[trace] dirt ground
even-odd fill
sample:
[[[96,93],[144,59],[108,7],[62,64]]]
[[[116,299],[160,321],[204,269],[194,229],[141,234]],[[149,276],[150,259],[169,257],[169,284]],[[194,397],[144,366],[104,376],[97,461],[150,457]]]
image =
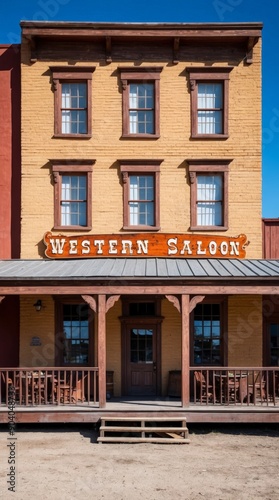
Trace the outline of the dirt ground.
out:
[[[208,499],[221,500],[225,499],[244,500],[260,499],[271,500],[279,498],[279,425],[261,426],[246,425],[206,426],[189,424],[190,436],[190,444],[96,444],[96,434],[91,425],[55,425],[41,426],[35,425],[17,426],[15,437],[16,482],[15,493],[8,490],[7,473],[11,470],[8,461],[11,448],[6,445],[12,442],[5,425],[0,426],[0,499],[41,500],[48,499],[55,500],[72,499],[121,500]]]

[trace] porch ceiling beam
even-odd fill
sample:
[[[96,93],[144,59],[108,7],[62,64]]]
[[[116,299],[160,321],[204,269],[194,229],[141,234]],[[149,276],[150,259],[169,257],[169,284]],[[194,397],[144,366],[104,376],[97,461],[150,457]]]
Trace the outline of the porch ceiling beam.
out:
[[[252,285],[254,284],[246,285],[242,284],[234,285],[216,285],[212,284],[188,285],[163,285],[161,286],[157,284],[144,286],[138,284],[129,286],[125,285],[123,286],[107,285],[103,284],[99,286],[81,285],[74,286],[70,285],[34,285],[34,287],[30,285],[22,286],[0,286],[0,295],[33,295],[44,294],[63,295],[67,294],[72,295],[98,295],[102,294],[111,295],[132,295],[147,294],[152,295],[156,294],[161,295],[176,295],[180,294],[201,295],[210,295],[214,294],[225,295],[237,295],[241,294],[250,295],[279,295],[279,285]]]

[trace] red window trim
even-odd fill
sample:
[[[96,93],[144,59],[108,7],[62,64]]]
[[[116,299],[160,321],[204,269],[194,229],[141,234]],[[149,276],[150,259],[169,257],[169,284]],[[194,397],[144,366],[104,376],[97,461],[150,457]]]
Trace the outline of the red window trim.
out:
[[[120,166],[120,171],[122,175],[123,183],[123,230],[152,231],[156,231],[160,230],[160,190],[159,186],[160,174],[160,166],[163,160],[119,160]],[[129,220],[129,174],[142,174],[152,174],[154,177],[154,226],[130,225]]]
[[[227,139],[229,136],[228,130],[229,100],[229,74],[233,68],[232,66],[222,67],[213,67],[209,69],[208,67],[187,67],[186,70],[189,75],[191,102],[191,139]],[[198,128],[197,116],[198,108],[198,83],[204,83],[207,82],[212,83],[214,82],[223,83],[223,134],[198,134]]]
[[[53,230],[64,230],[68,231],[75,230],[82,231],[86,230],[87,231],[92,229],[92,175],[94,160],[50,160],[52,165],[52,171],[54,183],[54,225]],[[71,175],[85,173],[87,177],[87,210],[86,210],[87,226],[82,226],[77,225],[65,226],[61,225],[61,175],[67,173]]]
[[[156,139],[160,137],[160,74],[163,68],[164,67],[144,67],[140,69],[139,68],[119,67],[121,83],[122,83],[122,138],[137,139]],[[154,134],[133,134],[129,132],[129,92],[130,82],[146,83],[147,82],[154,83],[154,104],[155,108],[154,113]]]
[[[195,231],[226,231],[229,227],[229,214],[228,191],[229,165],[232,160],[187,160],[189,167],[190,189],[190,208],[191,212],[190,217],[190,230]],[[222,206],[223,216],[223,224],[220,226],[201,226],[197,225],[197,173],[201,173],[199,172],[211,174],[215,173],[223,175],[223,202]]]
[[[75,67],[59,66],[51,66],[50,69],[52,73],[52,77],[54,94],[54,133],[53,137],[58,138],[69,138],[86,139],[91,138],[92,134],[92,74],[95,70],[95,67],[84,67],[79,66]],[[62,133],[61,106],[61,101],[62,97],[61,90],[61,84],[66,83],[87,83],[87,134],[72,134]]]

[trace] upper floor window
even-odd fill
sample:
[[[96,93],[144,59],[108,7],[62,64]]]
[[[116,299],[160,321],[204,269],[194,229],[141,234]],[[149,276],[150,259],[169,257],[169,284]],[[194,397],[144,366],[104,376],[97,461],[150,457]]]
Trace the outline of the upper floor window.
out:
[[[57,160],[59,161],[52,160],[52,168],[54,179],[54,229],[91,229],[92,225],[92,168],[93,160],[88,160],[76,162],[72,160],[68,160],[69,164],[65,161]]]
[[[190,78],[191,100],[191,138],[215,138],[220,139],[228,137],[228,92],[229,72],[233,69],[230,67],[224,67],[220,68],[214,67],[210,69],[203,67],[194,68],[189,67],[188,70]]]
[[[158,138],[160,134],[160,130],[159,115],[160,111],[159,102],[159,87],[161,67],[146,67],[142,69],[134,68],[120,68],[121,79],[123,91],[123,100],[122,107],[123,113],[122,136],[136,138]]]
[[[190,187],[191,191],[191,230],[224,230],[228,229],[228,173],[230,160],[208,161],[189,160]]]
[[[77,67],[69,69],[69,67],[51,67],[53,74],[54,100],[54,137],[86,138],[91,137],[92,128],[91,124],[92,120],[92,101],[91,97],[92,93],[92,72],[96,69],[93,67]]]
[[[159,182],[160,164],[162,160],[153,160],[148,162],[148,164],[141,164],[137,161],[125,160],[121,161],[121,170],[123,177],[123,200],[124,204],[123,209],[123,229],[127,229],[150,230],[159,229]]]

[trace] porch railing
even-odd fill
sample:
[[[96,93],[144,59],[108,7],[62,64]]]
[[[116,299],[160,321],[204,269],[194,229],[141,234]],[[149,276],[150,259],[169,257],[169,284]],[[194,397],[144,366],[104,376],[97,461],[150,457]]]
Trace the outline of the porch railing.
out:
[[[191,402],[200,405],[226,405],[249,406],[279,406],[279,368],[269,367],[251,367],[247,368],[243,367],[191,367]]]
[[[25,367],[23,368],[0,368],[0,406],[6,406],[12,402],[14,405],[23,406],[41,405],[54,404],[58,405],[69,404],[80,405],[78,404],[91,405],[97,404],[97,379],[98,367],[88,368],[41,367],[31,368]]]

